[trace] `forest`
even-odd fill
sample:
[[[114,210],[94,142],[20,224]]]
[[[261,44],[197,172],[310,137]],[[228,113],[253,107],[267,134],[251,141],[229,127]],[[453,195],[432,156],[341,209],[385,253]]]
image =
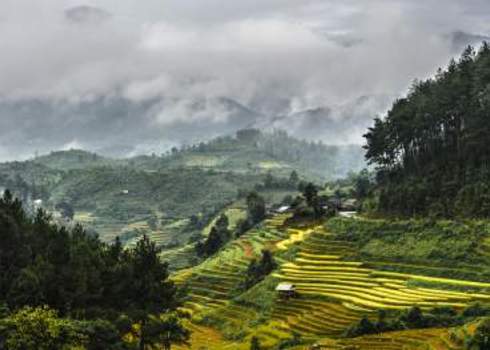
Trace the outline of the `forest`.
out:
[[[21,201],[13,198],[7,190],[0,202],[0,349],[23,350],[92,349],[144,349],[155,342],[170,347],[170,343],[186,343],[190,333],[180,324],[180,316],[175,311],[179,305],[180,295],[178,290],[169,279],[168,265],[160,260],[156,246],[145,235],[132,250],[124,249],[118,239],[112,244],[102,243],[96,236],[88,235],[79,224],[71,230],[54,225],[46,212],[39,210],[35,217],[29,217],[23,209]],[[129,335],[134,341],[123,340]]]
[[[488,43],[484,43],[477,52],[470,45],[458,60],[452,60],[446,69],[439,69],[434,78],[415,82],[407,96],[396,100],[384,119],[378,118],[366,134],[366,159],[377,167],[376,179],[378,184],[376,192],[379,213],[407,216],[458,217],[490,217],[490,145],[488,141],[490,137],[490,47]]]

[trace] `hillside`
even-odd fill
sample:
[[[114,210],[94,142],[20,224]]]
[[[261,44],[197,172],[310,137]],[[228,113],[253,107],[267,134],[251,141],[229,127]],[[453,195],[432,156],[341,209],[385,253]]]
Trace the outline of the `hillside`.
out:
[[[39,164],[51,169],[63,170],[65,171],[75,169],[81,169],[89,167],[95,167],[108,166],[117,164],[118,161],[104,157],[97,154],[80,150],[70,150],[68,151],[61,151],[51,152],[50,154],[36,157],[32,163],[35,164]]]
[[[188,243],[203,235],[203,230],[223,209],[233,206],[243,210],[243,195],[255,189],[264,197],[268,206],[282,201],[286,195],[296,195],[296,185],[287,184],[290,174],[296,170],[302,180],[321,180],[342,177],[349,171],[359,170],[363,165],[361,149],[355,146],[347,147],[330,146],[298,140],[280,131],[269,134],[252,129],[239,131],[235,136],[221,137],[208,142],[172,150],[165,154],[142,156],[124,159],[112,159],[81,150],[58,151],[27,161],[0,164],[0,187],[10,189],[21,199],[32,213],[36,208],[35,200],[42,200],[42,207],[53,213],[56,220],[63,224],[81,223],[91,231],[98,234],[103,241],[108,242],[119,236],[124,245],[134,245],[144,233],[167,251],[167,257],[175,257],[173,267],[188,266],[194,254],[192,250],[185,255],[180,252],[189,250]],[[268,175],[273,183],[264,184]]]
[[[190,292],[185,307],[193,316],[189,327],[193,330],[192,349],[249,349],[252,337],[257,337],[263,349],[307,349],[313,344],[320,346],[314,349],[463,349],[462,340],[452,335],[453,329],[473,320],[469,307],[477,302],[487,306],[490,302],[490,286],[487,267],[489,258],[487,244],[490,234],[488,226],[462,225],[450,222],[426,223],[337,218],[294,226],[287,224],[288,213],[269,218],[261,225],[226,246],[224,250],[196,267],[178,272],[172,279]],[[381,249],[376,253],[366,254],[367,247],[378,244],[379,238],[391,233],[390,242],[402,242],[412,236],[422,237],[429,230],[449,233],[459,225],[458,239],[474,247],[465,260],[455,266],[450,256],[444,261],[430,251],[443,248],[430,236],[416,248],[408,247],[415,255],[404,260],[400,257],[382,255],[390,249]],[[243,289],[242,283],[251,260],[259,258],[263,249],[271,250],[279,266],[276,271],[248,290]],[[403,329],[414,329],[352,338],[345,333],[365,316],[373,323],[380,318],[380,310],[386,313],[384,323],[405,318]],[[275,291],[277,285],[284,282],[293,283],[299,296],[288,299],[280,298]],[[411,321],[410,311],[415,305],[422,310],[421,321]],[[359,233],[366,241],[354,240],[350,232]],[[369,231],[377,232],[377,236],[368,236]],[[451,251],[460,251],[454,246]]]
[[[469,46],[458,61],[452,60],[447,69],[438,71],[435,77],[415,83],[407,96],[396,101],[384,119],[376,119],[374,125],[366,135],[366,158],[378,167],[377,186],[378,212],[386,214],[410,216],[417,215],[429,215],[437,217],[490,217],[489,160],[490,150],[488,141],[490,137],[490,96],[488,86],[490,82],[490,47],[485,42],[477,53]]]

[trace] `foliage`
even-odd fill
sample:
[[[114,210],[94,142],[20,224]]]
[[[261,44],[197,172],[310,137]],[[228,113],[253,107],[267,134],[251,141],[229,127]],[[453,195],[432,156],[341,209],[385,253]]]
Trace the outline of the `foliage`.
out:
[[[292,190],[296,189],[299,182],[299,177],[296,171],[294,169],[288,178],[275,177],[271,172],[268,172],[266,176],[262,185],[255,186],[255,190],[260,190],[267,189],[265,190],[277,189],[281,189]]]
[[[260,342],[258,338],[254,336],[254,337],[251,338],[250,345],[250,350],[261,350]]]
[[[256,192],[250,192],[246,199],[247,205],[247,210],[248,220],[254,225],[262,221],[265,217],[266,213],[265,202],[263,198]]]
[[[490,231],[487,223],[470,221],[466,222],[442,221],[434,221],[429,219],[419,220],[365,220],[334,218],[326,223],[327,229],[332,232],[336,232],[339,239],[348,240],[356,244],[363,259],[372,260],[381,259],[408,262],[421,262],[438,263],[443,266],[453,267],[467,263],[480,264],[486,260],[479,252],[478,248],[481,241]]]
[[[458,62],[452,60],[446,70],[439,70],[434,78],[415,83],[407,97],[397,100],[385,119],[375,119],[374,125],[365,136],[367,142],[366,149],[366,159],[378,166],[377,176],[379,197],[379,212],[408,216],[429,214],[438,217],[490,217],[490,188],[488,184],[490,177],[490,152],[488,140],[490,136],[490,90],[488,86],[490,79],[490,46],[485,42],[477,54],[469,46],[464,52]]]
[[[490,349],[490,319],[486,319],[480,322],[471,338],[467,340],[466,348],[470,350],[486,350]]]
[[[359,321],[352,325],[346,330],[345,335],[349,337],[356,337],[368,334],[374,334],[386,332],[403,330],[442,327],[451,327],[461,325],[474,319],[473,311],[467,311],[475,309],[475,305],[471,305],[459,313],[451,308],[435,308],[424,314],[419,307],[413,307],[407,310],[396,312],[391,311],[379,310],[378,315],[378,319],[374,322],[366,317],[364,317]],[[481,310],[485,310],[485,313],[479,313],[479,315],[484,316],[490,315],[490,310],[476,306]]]
[[[52,224],[49,217],[41,209],[33,220],[26,215],[19,200],[13,199],[11,193],[7,191],[0,201],[0,303],[5,302],[12,310],[47,305],[55,311],[44,309],[27,309],[15,316],[28,319],[32,317],[35,322],[44,322],[43,327],[56,318],[56,312],[63,316],[93,320],[100,318],[115,322],[121,315],[128,315],[132,321],[144,325],[151,314],[157,314],[175,309],[178,305],[175,286],[168,279],[168,265],[160,261],[157,247],[145,235],[132,250],[124,250],[119,239],[112,245],[103,244],[97,237],[88,235],[79,225],[70,230]],[[86,334],[91,339],[100,332],[94,329],[104,330],[100,336],[109,340],[116,337],[115,330],[101,320],[85,327]],[[62,335],[66,323],[53,323]],[[9,332],[6,337],[12,337],[17,328],[6,327]],[[25,330],[35,338],[35,328]],[[144,348],[144,337],[140,337],[142,343]]]
[[[357,199],[363,199],[367,197],[372,189],[373,185],[373,180],[372,182],[371,176],[368,170],[367,169],[363,169],[359,174],[355,175],[354,182],[354,189],[355,195]]]
[[[284,339],[280,341],[280,342],[276,348],[279,350],[287,349],[287,348],[296,346],[301,344],[302,342],[300,334],[293,332],[293,333],[292,337],[288,339]]]
[[[122,336],[129,331],[130,327],[118,329],[115,324],[106,320],[94,320],[78,322],[80,333],[85,337],[84,346],[87,350],[122,350],[131,349],[131,346],[122,340]]]
[[[321,216],[325,214],[322,203],[318,195],[318,190],[316,186],[312,183],[308,183],[305,187],[303,191],[303,196],[305,199],[307,204],[313,211],[316,218],[320,218]]]
[[[214,255],[225,243],[231,239],[231,234],[228,229],[229,223],[228,217],[223,213],[216,222],[205,241],[197,243],[195,247],[197,255],[203,257],[208,257]]]
[[[246,290],[250,288],[262,280],[278,267],[273,257],[272,253],[268,250],[263,250],[261,258],[258,263],[256,259],[252,259],[248,266],[244,280],[241,284],[241,289]]]
[[[0,320],[0,348],[4,348],[12,350],[57,350],[74,349],[83,345],[86,339],[79,329],[75,322],[68,320],[60,319],[55,311],[45,307],[40,307],[36,308],[26,307],[6,318]]]
[[[237,237],[239,237],[246,232],[259,223],[265,219],[266,215],[266,206],[264,198],[256,192],[254,191],[248,194],[246,198],[247,210],[247,218],[240,220],[237,224],[235,235]]]
[[[164,350],[170,350],[172,344],[183,345],[189,345],[190,333],[183,325],[176,314],[171,313],[157,317],[151,317],[143,332],[145,333],[149,345],[155,346],[162,345]]]

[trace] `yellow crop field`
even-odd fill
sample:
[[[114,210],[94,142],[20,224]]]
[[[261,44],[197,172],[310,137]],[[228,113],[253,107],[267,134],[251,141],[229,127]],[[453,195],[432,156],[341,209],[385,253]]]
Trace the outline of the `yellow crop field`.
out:
[[[196,267],[179,272],[173,278],[180,285],[186,286],[190,294],[183,308],[192,312],[192,327],[196,333],[193,337],[194,342],[204,342],[198,346],[194,344],[191,349],[249,349],[251,336],[257,336],[264,349],[271,349],[295,333],[310,345],[317,343],[323,349],[367,349],[371,350],[424,349],[423,344],[431,344],[430,349],[446,349],[448,329],[429,329],[347,339],[342,338],[343,331],[364,316],[375,318],[379,310],[405,310],[413,306],[419,306],[423,311],[438,307],[463,308],[473,303],[490,301],[490,294],[486,292],[490,283],[437,277],[381,270],[363,262],[350,259],[356,248],[347,241],[337,241],[335,236],[319,226],[300,228],[285,227],[284,223],[289,215],[278,215],[266,220],[262,227],[249,231],[239,239],[229,243],[221,252]],[[250,260],[259,256],[261,249],[265,248],[272,249],[280,265],[264,282],[264,286],[259,285],[246,293],[250,295],[246,304],[241,305],[239,287]],[[274,287],[281,282],[294,284],[298,298],[284,299],[274,296]],[[471,287],[468,291],[443,289],[443,285]],[[412,281],[433,282],[435,288],[415,285]],[[208,345],[205,340],[210,328],[215,332]],[[291,349],[309,349],[306,345]],[[265,304],[259,301],[267,296]]]

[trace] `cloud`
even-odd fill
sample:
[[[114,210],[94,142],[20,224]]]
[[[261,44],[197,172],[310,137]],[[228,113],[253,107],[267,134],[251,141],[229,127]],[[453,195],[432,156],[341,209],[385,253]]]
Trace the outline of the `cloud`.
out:
[[[107,12],[99,8],[85,5],[81,5],[83,6],[78,6],[69,8],[65,10],[65,17],[70,21],[81,24],[88,24],[92,25],[100,23],[110,18],[110,14]]]
[[[32,0],[5,0],[0,11],[0,102],[0,147],[17,156],[33,153],[35,149],[59,148],[75,139],[81,146],[111,150],[124,144],[130,151],[148,149],[143,143],[152,144],[151,148],[196,140],[200,134],[194,130],[197,124],[204,138],[245,125],[276,125],[278,120],[288,121],[278,124],[302,136],[334,142],[361,142],[362,130],[373,116],[386,110],[390,99],[404,93],[413,79],[427,77],[449,61],[465,43],[489,36],[490,2],[481,0],[330,0],[267,0],[231,1],[215,0],[148,0],[141,2],[126,0],[52,0],[43,2]],[[332,138],[331,130],[343,128],[342,138]],[[313,110],[330,112],[306,118]],[[367,96],[369,103],[358,103],[362,96]]]

